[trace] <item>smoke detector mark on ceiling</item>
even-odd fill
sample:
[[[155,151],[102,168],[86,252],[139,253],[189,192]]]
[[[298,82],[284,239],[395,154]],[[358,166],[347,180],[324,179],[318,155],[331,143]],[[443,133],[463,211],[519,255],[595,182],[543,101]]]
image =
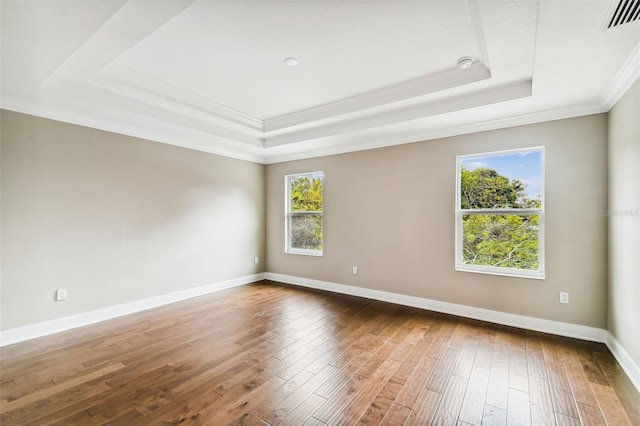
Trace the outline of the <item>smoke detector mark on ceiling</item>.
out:
[[[608,29],[632,22],[640,19],[640,0],[614,0],[605,20],[604,27],[603,29]]]
[[[473,63],[473,58],[468,56],[466,56],[459,59],[458,58],[457,64],[458,68],[463,70],[469,68]]]

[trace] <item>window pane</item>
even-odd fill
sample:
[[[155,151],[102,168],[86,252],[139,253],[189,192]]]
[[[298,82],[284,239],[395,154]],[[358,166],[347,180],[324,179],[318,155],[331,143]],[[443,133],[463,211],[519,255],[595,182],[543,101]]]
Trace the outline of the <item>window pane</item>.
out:
[[[285,252],[321,256],[323,248],[322,214],[323,210],[323,171],[284,176],[287,188],[287,204],[286,243]]]
[[[322,175],[311,175],[291,177],[289,181],[290,189],[290,208],[292,212],[305,211],[322,211],[323,199],[323,194]]]
[[[289,225],[290,235],[290,247],[296,249],[319,250],[323,250],[322,216],[317,214],[294,214],[296,213],[290,215],[290,221]]]
[[[538,236],[539,218],[538,214],[522,215],[497,215],[467,214],[462,216],[462,243],[463,247],[462,264],[533,270],[538,270],[538,257],[539,245]]]
[[[465,157],[460,160],[460,209],[532,208],[542,208],[542,150],[533,150],[531,151],[522,151]]]

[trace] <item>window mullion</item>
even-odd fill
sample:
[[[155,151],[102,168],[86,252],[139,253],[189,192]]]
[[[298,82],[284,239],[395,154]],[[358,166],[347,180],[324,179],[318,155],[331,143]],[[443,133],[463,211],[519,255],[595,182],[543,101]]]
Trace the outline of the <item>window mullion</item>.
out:
[[[474,214],[497,215],[503,214],[506,215],[519,215],[538,214],[542,213],[543,209],[506,209],[500,208],[502,209],[459,209],[459,214],[467,215],[468,214]]]

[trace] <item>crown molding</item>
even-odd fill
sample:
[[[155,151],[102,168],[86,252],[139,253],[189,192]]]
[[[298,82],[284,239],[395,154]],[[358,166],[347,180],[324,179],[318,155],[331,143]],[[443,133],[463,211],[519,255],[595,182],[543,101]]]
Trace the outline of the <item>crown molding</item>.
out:
[[[153,120],[157,126],[134,125],[124,124],[118,121],[100,118],[84,113],[79,113],[62,108],[39,104],[17,99],[3,95],[0,99],[0,108],[12,111],[101,130],[195,150],[241,160],[264,164],[265,158],[261,153],[264,148],[251,146],[202,132],[167,123],[159,123]],[[152,127],[158,129],[153,131]],[[168,133],[167,129],[173,131]]]
[[[638,44],[611,82],[601,97],[601,102],[607,112],[617,103],[628,90],[640,77],[640,42]]]
[[[132,101],[201,121],[212,128],[208,133],[224,139],[232,140],[263,148],[298,142],[360,129],[364,127],[384,125],[471,107],[531,95],[531,81],[526,82],[526,93],[520,88],[514,90],[515,86],[524,84],[519,82],[484,91],[434,102],[433,100],[407,106],[392,104],[467,84],[490,79],[490,70],[478,61],[465,71],[457,68],[411,80],[306,110],[275,118],[264,122],[257,118],[232,109],[143,74],[118,65],[109,64],[97,74],[89,78],[82,77],[76,73],[57,73],[48,78],[45,85],[53,90],[70,85],[82,85],[124,97]],[[273,130],[273,125],[281,130],[288,130],[281,134],[270,136],[262,130]],[[375,108],[396,108],[388,113]],[[355,112],[361,112],[356,116],[344,116]],[[289,128],[297,126],[295,130]]]
[[[386,109],[358,117],[338,122],[329,123],[311,128],[306,128],[296,132],[268,138],[265,141],[265,147],[270,148],[282,145],[368,129],[435,116],[450,112],[467,110],[471,108],[488,105],[531,96],[532,90],[532,80],[525,80],[490,88],[479,90],[466,94],[462,94],[452,97],[411,105],[390,110]]]
[[[539,123],[544,122],[603,113],[608,111],[600,105],[587,105],[585,106],[574,106],[558,109],[523,114],[491,120],[485,120],[440,128],[426,128],[401,134],[392,135],[386,134],[379,136],[367,135],[367,137],[354,135],[353,139],[325,149],[311,150],[289,154],[277,154],[267,155],[265,164],[272,164],[368,150],[437,139],[487,131]],[[365,143],[358,142],[366,139]]]
[[[0,107],[4,109],[55,120],[135,137],[237,159],[263,164],[271,164],[361,151],[486,131],[607,112],[606,108],[600,105],[577,106],[524,114],[492,120],[485,120],[440,128],[430,128],[426,126],[417,130],[408,132],[382,133],[375,135],[350,134],[348,140],[323,149],[307,149],[298,152],[282,154],[272,152],[277,148],[266,148],[252,147],[232,141],[224,140],[177,126],[170,125],[179,136],[174,136],[162,131],[150,130],[141,126],[125,125],[111,120],[101,119],[85,114],[81,114],[59,108],[38,104],[3,96],[0,100]],[[220,146],[220,141],[238,148],[252,148],[253,153]],[[201,137],[189,137],[189,133],[196,134]]]

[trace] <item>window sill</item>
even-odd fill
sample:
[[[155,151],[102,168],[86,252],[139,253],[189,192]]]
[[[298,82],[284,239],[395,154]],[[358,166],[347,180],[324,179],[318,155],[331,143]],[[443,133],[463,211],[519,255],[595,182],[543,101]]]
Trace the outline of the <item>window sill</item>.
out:
[[[478,273],[482,274],[504,276],[508,277],[532,279],[543,280],[545,279],[545,275],[544,271],[536,271],[501,268],[482,267],[458,264],[455,268],[456,271],[465,272]]]
[[[288,254],[300,255],[309,256],[322,257],[323,255],[323,251],[312,250],[296,249],[291,249],[289,250],[285,250],[285,253]]]

